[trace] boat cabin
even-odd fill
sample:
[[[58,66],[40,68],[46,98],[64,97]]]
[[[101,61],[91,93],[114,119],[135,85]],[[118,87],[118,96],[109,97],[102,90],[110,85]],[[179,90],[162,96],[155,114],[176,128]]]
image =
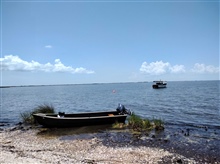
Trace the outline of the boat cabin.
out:
[[[162,80],[158,81],[152,81],[155,83],[151,86],[155,89],[164,88],[166,88],[167,84],[167,82],[165,81],[160,81]]]

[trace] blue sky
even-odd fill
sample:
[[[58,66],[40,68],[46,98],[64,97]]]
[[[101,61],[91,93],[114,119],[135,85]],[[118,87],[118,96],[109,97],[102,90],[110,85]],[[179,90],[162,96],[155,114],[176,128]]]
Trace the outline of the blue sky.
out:
[[[0,60],[1,68],[1,85],[33,85],[56,84],[102,83],[151,81],[160,79],[170,81],[195,80],[219,80],[219,1],[141,1],[107,1],[103,0],[97,1],[56,1],[19,1],[1,0],[1,55]]]

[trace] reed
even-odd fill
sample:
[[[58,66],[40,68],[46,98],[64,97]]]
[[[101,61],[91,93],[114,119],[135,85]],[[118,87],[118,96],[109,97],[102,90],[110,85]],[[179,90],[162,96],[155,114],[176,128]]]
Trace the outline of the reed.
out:
[[[44,104],[42,105],[40,105],[35,108],[34,109],[32,112],[32,114],[39,113],[54,113],[55,111],[54,107],[52,105]]]
[[[142,131],[155,129],[156,130],[162,130],[164,129],[163,122],[162,120],[158,119],[154,119],[151,121],[148,119],[142,119],[142,118],[138,116],[133,113],[129,118],[128,121],[128,127],[136,131]]]
[[[117,122],[116,121],[113,125],[112,123],[112,128],[117,129],[121,129],[126,127],[126,124]]]
[[[23,123],[32,124],[34,123],[34,119],[31,113],[32,112],[22,112],[24,113],[20,113],[20,115],[22,119],[22,121]]]
[[[42,105],[40,105],[35,108],[31,111],[28,111],[27,113],[27,111],[20,114],[20,115],[22,119],[23,123],[32,124],[36,123],[35,122],[34,117],[31,115],[38,113],[54,113],[55,111],[54,107],[52,105],[44,104]]]
[[[158,119],[153,119],[153,123],[155,130],[163,130],[164,128],[164,124],[162,120]]]

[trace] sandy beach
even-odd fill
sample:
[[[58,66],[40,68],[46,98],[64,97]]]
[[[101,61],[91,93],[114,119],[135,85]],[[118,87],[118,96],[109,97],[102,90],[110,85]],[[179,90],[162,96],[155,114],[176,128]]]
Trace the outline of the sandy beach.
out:
[[[130,145],[118,146],[111,146],[111,143],[107,144],[103,144],[103,140],[105,136],[101,137],[96,137],[96,135],[93,137],[81,139],[74,138],[66,140],[61,139],[61,137],[45,137],[38,135],[40,129],[30,129],[26,130],[13,128],[15,129],[8,129],[0,131],[0,153],[1,151],[0,163],[67,163],[101,163],[105,164],[124,163],[126,164],[131,163],[198,163],[193,159],[189,159],[179,154],[169,152],[169,151],[159,148],[154,148],[146,146],[134,146]]]

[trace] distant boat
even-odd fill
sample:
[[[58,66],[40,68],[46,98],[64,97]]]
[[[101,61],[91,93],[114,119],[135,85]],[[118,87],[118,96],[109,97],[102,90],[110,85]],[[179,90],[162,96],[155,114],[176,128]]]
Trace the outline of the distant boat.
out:
[[[165,81],[158,80],[160,81],[152,81],[155,83],[151,86],[155,89],[164,88],[166,88],[167,84],[167,82]]]
[[[41,113],[33,114],[34,119],[41,125],[45,126],[46,127],[71,127],[95,125],[112,124],[117,122],[120,123],[125,123],[126,117],[131,114],[131,111],[126,109],[123,105],[119,104],[119,107],[114,111],[93,112],[67,114],[60,112],[57,114],[47,114]]]

